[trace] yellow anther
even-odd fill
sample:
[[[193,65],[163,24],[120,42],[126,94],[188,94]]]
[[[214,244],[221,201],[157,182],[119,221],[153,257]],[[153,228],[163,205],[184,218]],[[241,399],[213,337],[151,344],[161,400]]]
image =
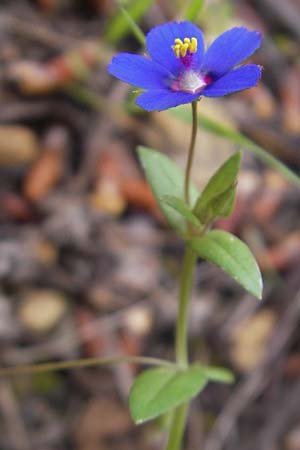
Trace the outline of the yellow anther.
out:
[[[189,48],[191,53],[196,53],[197,51],[197,39],[194,37],[191,38],[190,48]]]
[[[176,43],[174,44],[183,45],[183,43],[181,39],[180,38],[176,38],[174,42]]]
[[[183,41],[179,38],[176,38],[172,47],[173,50],[177,58],[184,57],[186,56],[188,52],[191,53],[196,53],[197,51],[197,39],[194,37],[191,38],[185,37]]]
[[[180,52],[181,46],[180,44],[175,44],[177,45],[172,46],[174,52],[177,58],[181,57],[180,56]]]
[[[189,48],[189,44],[186,43],[182,45],[180,51],[181,56],[184,57],[185,57]]]

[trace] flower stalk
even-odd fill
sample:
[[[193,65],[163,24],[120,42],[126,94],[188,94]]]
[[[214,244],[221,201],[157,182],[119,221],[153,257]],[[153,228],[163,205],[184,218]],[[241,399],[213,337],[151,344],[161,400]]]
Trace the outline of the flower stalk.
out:
[[[197,120],[197,110],[198,100],[191,102],[192,110],[192,131],[190,144],[188,154],[187,162],[185,171],[184,188],[184,198],[187,204],[190,204],[190,185],[192,165],[194,157],[196,140],[198,127]]]
[[[185,250],[182,267],[180,282],[179,304],[179,308],[176,326],[175,348],[176,350],[176,361],[178,365],[183,368],[188,368],[188,348],[187,344],[188,338],[188,307],[191,294],[193,277],[193,273],[197,257],[194,251],[187,247]]]
[[[183,437],[185,429],[188,410],[188,404],[184,404],[177,407],[173,414],[171,426],[168,439],[166,450],[180,450]]]
[[[189,303],[191,295],[194,269],[197,260],[197,256],[193,250],[186,246],[184,254],[180,280],[179,301],[179,306],[176,325],[175,346],[176,361],[179,367],[184,369],[188,367],[189,363],[188,352],[188,317]],[[166,450],[180,450],[186,425],[187,413],[189,404],[185,403],[177,408],[173,414]],[[194,157],[196,140],[198,127],[197,124],[197,100],[191,103],[192,109],[192,129],[184,180],[184,197],[186,202],[190,204],[190,193],[191,171]]]

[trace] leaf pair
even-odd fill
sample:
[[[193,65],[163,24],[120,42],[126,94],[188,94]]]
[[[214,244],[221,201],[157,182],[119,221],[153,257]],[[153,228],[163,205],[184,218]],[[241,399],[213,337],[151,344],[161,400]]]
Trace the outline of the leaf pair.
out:
[[[171,226],[181,235],[186,235],[188,231],[188,223],[200,227],[202,223],[209,223],[219,216],[228,216],[233,210],[237,175],[240,163],[240,152],[234,155],[226,161],[210,180],[200,196],[194,185],[190,185],[191,203],[191,208],[182,200],[184,180],[184,175],[177,165],[166,156],[158,152],[141,146],[138,150],[140,159],[145,171],[147,179],[162,211]],[[260,272],[254,257],[246,245],[233,235],[224,231],[213,230],[205,233],[203,236],[190,239],[187,243],[200,257],[213,263],[222,269],[233,278],[248,291],[258,298],[261,298],[262,290],[262,281]]]
[[[228,217],[232,212],[234,205],[236,192],[237,178],[240,165],[241,153],[237,152],[226,161],[212,177],[197,200],[193,208],[186,204],[182,198],[168,195],[161,198],[161,201],[170,206],[181,214],[189,223],[198,228],[203,228],[203,225],[209,225],[218,217]]]
[[[137,377],[131,389],[129,400],[130,411],[133,418],[136,423],[141,423],[159,416],[186,402],[201,392],[209,381],[215,381],[227,383],[231,383],[234,379],[232,373],[226,369],[215,367],[206,367],[198,364],[194,364],[185,370],[180,370],[175,367],[150,369],[145,371]]]

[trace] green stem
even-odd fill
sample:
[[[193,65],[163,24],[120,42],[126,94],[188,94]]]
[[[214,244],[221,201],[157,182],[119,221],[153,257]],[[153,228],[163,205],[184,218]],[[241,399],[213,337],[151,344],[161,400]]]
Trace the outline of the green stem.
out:
[[[176,338],[175,342],[176,354],[176,360],[179,367],[184,368],[188,367],[188,349],[187,340],[188,307],[192,285],[193,273],[197,257],[193,251],[188,246],[185,251],[181,275],[179,303],[179,309],[176,327]],[[183,404],[176,409],[173,414],[166,450],[180,450],[186,423],[188,404]]]
[[[192,107],[192,128],[191,139],[189,148],[188,152],[188,156],[185,173],[184,186],[184,198],[187,204],[191,203],[190,202],[190,184],[191,172],[194,155],[195,146],[198,127],[197,118],[197,107],[198,103],[199,102],[195,101],[191,103]]]
[[[193,273],[197,257],[193,250],[192,251],[188,246],[185,251],[181,274],[179,300],[179,308],[176,326],[176,336],[175,340],[176,360],[178,365],[184,368],[188,367],[188,348],[187,344],[188,316],[188,306],[192,287]]]
[[[186,246],[184,255],[180,280],[179,303],[179,308],[176,325],[175,347],[176,355],[176,361],[179,367],[184,368],[188,368],[188,307],[192,288],[193,274],[197,258],[197,256],[193,250]],[[166,450],[180,450],[181,448],[184,432],[186,424],[187,414],[189,404],[187,403],[177,407],[173,414]],[[189,204],[190,199],[189,192],[191,173],[197,133],[197,102],[193,102],[192,107],[193,123],[191,137],[185,174],[184,187],[184,195],[185,201]]]
[[[99,358],[99,357],[65,361],[59,362],[53,362],[30,365],[18,366],[14,367],[0,368],[0,376],[6,376],[37,373],[49,371],[55,371],[65,369],[69,369],[107,365],[113,365],[121,363],[133,363],[157,366],[176,367],[174,363],[156,358],[135,356],[112,356],[114,357]]]
[[[188,404],[183,404],[176,408],[174,412],[167,445],[166,450],[180,450],[184,432],[185,428],[186,421],[188,409]]]
[[[146,41],[145,36],[143,32],[137,23],[132,17],[126,9],[120,5],[119,4],[119,8],[128,24],[131,29],[131,30],[136,38],[143,47],[145,47],[145,43]]]

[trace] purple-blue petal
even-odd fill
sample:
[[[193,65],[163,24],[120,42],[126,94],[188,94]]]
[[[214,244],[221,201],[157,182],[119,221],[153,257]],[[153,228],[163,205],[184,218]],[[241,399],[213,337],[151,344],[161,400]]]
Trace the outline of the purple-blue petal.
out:
[[[148,111],[160,111],[168,109],[183,104],[189,103],[195,100],[199,97],[199,93],[197,94],[190,94],[182,92],[173,92],[169,90],[165,89],[163,90],[150,90],[143,93],[136,99],[136,103],[142,108]]]
[[[127,53],[122,53],[114,56],[108,67],[108,72],[123,81],[143,89],[163,89],[165,86],[167,81],[170,77],[170,73],[164,68],[157,63],[143,56]]]
[[[147,51],[153,60],[165,67],[169,69],[175,76],[182,67],[179,58],[176,58],[172,48],[175,39],[179,37],[182,41],[186,37],[190,38],[195,37],[198,42],[198,47],[197,52],[193,54],[193,67],[199,67],[203,59],[204,51],[204,40],[202,31],[194,24],[188,21],[181,22],[171,22],[156,26],[146,35],[146,45]]]
[[[226,73],[232,68],[253,54],[256,49],[260,46],[262,37],[260,33],[256,31],[250,31],[243,27],[235,27],[225,32],[216,38],[205,53],[201,70],[210,74],[217,79]]]
[[[246,89],[256,86],[261,76],[262,69],[260,66],[253,64],[249,64],[235,69],[229,72],[225,75],[204,89],[201,94],[207,97],[217,97],[222,96]]]

